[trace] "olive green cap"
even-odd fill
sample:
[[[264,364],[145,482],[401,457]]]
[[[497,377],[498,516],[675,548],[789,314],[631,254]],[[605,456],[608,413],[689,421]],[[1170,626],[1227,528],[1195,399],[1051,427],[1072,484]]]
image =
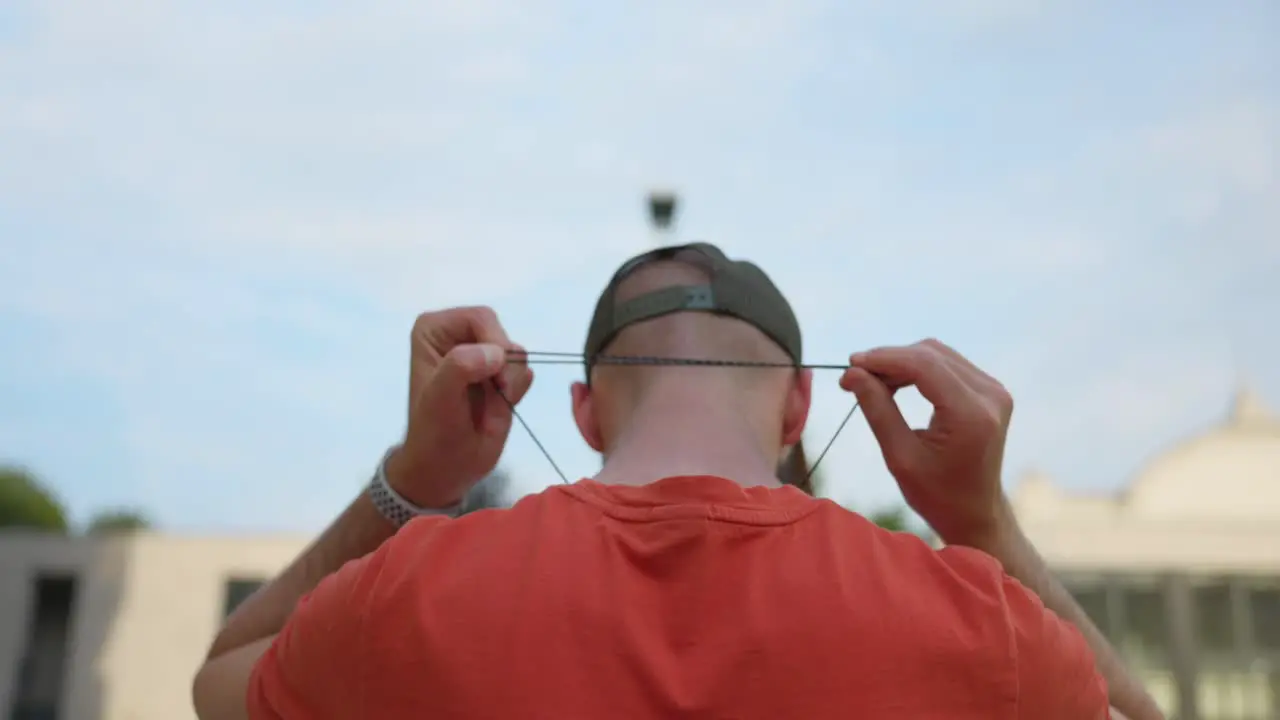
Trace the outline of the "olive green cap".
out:
[[[707,243],[694,243],[656,249],[631,258],[615,273],[599,299],[588,331],[584,354],[588,370],[621,330],[630,325],[676,312],[707,312],[734,317],[755,327],[777,343],[797,366],[802,363],[802,340],[798,321],[788,301],[763,271],[749,261],[729,259],[719,248]],[[616,299],[618,288],[631,273],[649,261],[677,260],[689,262],[705,271],[710,278],[707,284],[670,286],[621,302]],[[694,251],[699,255],[691,258],[687,251]]]

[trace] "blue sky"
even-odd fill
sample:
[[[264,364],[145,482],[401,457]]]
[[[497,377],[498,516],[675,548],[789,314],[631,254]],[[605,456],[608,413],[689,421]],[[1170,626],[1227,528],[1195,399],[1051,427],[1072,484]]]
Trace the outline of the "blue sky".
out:
[[[650,242],[641,200],[649,186],[674,186],[686,200],[677,235],[713,241],[766,267],[792,299],[804,324],[810,361],[839,362],[854,350],[939,336],[1007,383],[1018,402],[1007,461],[1009,485],[1031,467],[1080,492],[1116,490],[1161,447],[1218,422],[1241,381],[1280,407],[1280,165],[1280,6],[1270,0],[1139,2],[1029,0],[659,1],[629,7],[580,0],[293,3],[18,0],[0,8],[0,458],[31,465],[64,497],[78,521],[102,506],[140,505],[166,528],[185,532],[316,530],[351,496],[404,423],[408,330],[416,312],[468,302],[494,305],[516,339],[534,350],[580,349],[590,308],[614,264]],[[521,411],[561,465],[577,476],[597,467],[567,413],[574,368],[544,368]],[[868,509],[899,501],[863,423],[854,420],[825,462],[834,498]],[[526,490],[555,480],[531,441],[516,429],[503,462]],[[819,376],[810,443],[824,444],[851,403],[830,377]],[[928,417],[919,396],[904,401],[917,422]]]

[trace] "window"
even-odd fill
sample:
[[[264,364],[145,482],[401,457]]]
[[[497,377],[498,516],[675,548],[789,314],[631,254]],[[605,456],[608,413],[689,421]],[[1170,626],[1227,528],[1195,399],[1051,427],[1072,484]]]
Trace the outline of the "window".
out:
[[[1078,603],[1124,656],[1168,718],[1197,716],[1201,720],[1280,720],[1280,578],[1173,574],[1159,578],[1139,575],[1098,575],[1077,573],[1064,579]]]
[[[1241,720],[1275,717],[1276,704],[1268,675],[1256,649],[1256,637],[1251,638],[1252,615],[1250,607],[1256,581],[1246,578],[1207,578],[1195,580],[1192,590],[1196,660],[1196,695],[1199,714],[1205,720]]]
[[[1179,684],[1174,670],[1168,583],[1155,577],[1084,573],[1076,572],[1063,578],[1073,597],[1095,625],[1126,658],[1130,666],[1167,716],[1173,718],[1178,716],[1179,702]]]
[[[255,592],[266,582],[262,579],[238,577],[234,577],[226,581],[224,592],[224,599],[223,618],[229,617],[234,610],[245,600]]]
[[[73,577],[59,576],[39,576],[33,584],[34,595],[26,649],[20,663],[10,716],[11,720],[51,720],[58,717],[69,645],[71,640],[71,624],[76,592],[76,582]]]
[[[1251,587],[1248,593],[1248,605],[1255,645],[1260,653],[1271,655],[1280,654],[1280,582],[1274,587]]]
[[[1117,578],[1112,590],[1115,594],[1114,607],[1118,616],[1116,622],[1115,643],[1128,660],[1138,677],[1168,717],[1178,717],[1181,713],[1177,679],[1174,670],[1171,627],[1167,594],[1168,584],[1154,579],[1132,578]]]
[[[1121,589],[1124,619],[1120,643],[1124,651],[1141,665],[1153,667],[1168,667],[1170,662],[1168,622],[1165,599],[1160,587],[1130,586]]]
[[[1215,580],[1193,588],[1196,641],[1197,650],[1203,655],[1229,656],[1237,652],[1237,642],[1232,605],[1231,587],[1226,580]]]
[[[1073,588],[1072,594],[1077,602],[1085,612],[1094,625],[1110,639],[1114,639],[1114,622],[1109,611],[1108,594],[1106,588],[1101,586]]]

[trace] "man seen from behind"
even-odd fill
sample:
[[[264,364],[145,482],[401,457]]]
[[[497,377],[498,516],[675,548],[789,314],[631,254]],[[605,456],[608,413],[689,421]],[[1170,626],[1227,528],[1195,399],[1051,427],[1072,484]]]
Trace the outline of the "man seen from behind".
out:
[[[803,432],[814,384],[803,367],[800,328],[786,299],[760,269],[704,243],[649,252],[623,265],[601,296],[588,332],[586,379],[572,387],[572,413],[584,440],[605,459],[597,476],[525,497],[512,508],[451,517],[467,489],[495,467],[512,424],[512,410],[532,383],[532,373],[491,310],[464,308],[422,315],[412,333],[409,417],[404,441],[389,452],[367,491],[292,565],[237,610],[217,637],[194,686],[200,718],[555,718],[913,718],[1085,720],[1108,718],[1111,705],[1135,719],[1159,718],[1160,712],[1035,553],[1017,526],[1001,488],[1002,458],[1013,403],[1001,384],[936,340],[854,353],[839,385],[855,395],[907,502],[948,545],[937,551],[913,535],[882,530],[857,514],[778,483],[774,468]],[[936,410],[927,429],[909,428],[892,397],[896,387],[915,386]],[[625,364],[613,359],[640,356],[754,363],[750,366]]]

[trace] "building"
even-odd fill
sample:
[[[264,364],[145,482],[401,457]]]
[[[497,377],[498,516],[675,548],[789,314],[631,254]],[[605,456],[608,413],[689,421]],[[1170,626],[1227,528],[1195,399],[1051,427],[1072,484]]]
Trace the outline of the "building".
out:
[[[1240,393],[1226,421],[1208,432],[1172,446],[1137,475],[1124,491],[1112,497],[1080,497],[1065,493],[1043,476],[1026,477],[1013,491],[1014,504],[1030,536],[1092,616],[1130,660],[1172,716],[1210,720],[1280,719],[1280,419],[1268,412],[1254,395]],[[302,550],[309,538],[186,538],[147,533],[100,539],[52,537],[12,532],[0,536],[0,712],[15,720],[175,720],[192,717],[189,683],[217,627],[234,606]]]
[[[1207,720],[1280,719],[1280,421],[1253,392],[1239,392],[1225,421],[1209,431],[1173,445],[1146,465],[1120,494],[1107,497],[1073,496],[1060,491],[1049,479],[1036,474],[1023,480],[1012,495],[1016,510],[1029,536],[1098,625],[1127,656],[1170,717],[1198,717]]]
[[[12,720],[176,720],[195,717],[190,700],[191,679],[222,619],[263,580],[279,570],[304,548],[309,538],[187,538],[142,533],[111,538],[55,537],[16,533],[0,539],[0,717]]]

